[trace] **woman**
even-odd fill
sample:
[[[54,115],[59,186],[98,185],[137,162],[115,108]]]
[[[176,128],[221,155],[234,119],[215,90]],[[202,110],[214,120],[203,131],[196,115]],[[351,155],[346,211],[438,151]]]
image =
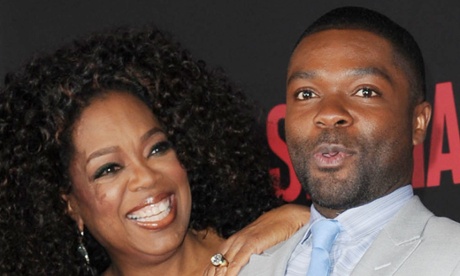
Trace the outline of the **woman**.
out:
[[[0,138],[2,142],[0,173],[0,223],[1,273],[28,275],[72,275],[98,273],[106,275],[200,275],[209,261],[209,257],[223,248],[222,241],[254,220],[263,213],[280,204],[273,194],[264,162],[264,150],[248,104],[241,93],[234,90],[223,74],[209,71],[203,62],[194,60],[165,34],[157,30],[137,31],[120,31],[94,36],[57,51],[52,55],[32,60],[22,71],[6,76],[6,84],[0,95]],[[294,232],[307,217],[293,219],[290,228],[266,233],[270,241]],[[269,219],[262,219],[256,234],[274,224],[264,223],[280,216],[275,214]],[[225,252],[231,264],[235,255],[235,249]]]

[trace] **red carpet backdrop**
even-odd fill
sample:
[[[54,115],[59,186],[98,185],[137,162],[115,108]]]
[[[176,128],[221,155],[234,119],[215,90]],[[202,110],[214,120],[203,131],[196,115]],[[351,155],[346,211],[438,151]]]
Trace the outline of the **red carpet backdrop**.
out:
[[[335,7],[347,5],[363,6],[382,12],[409,30],[420,44],[426,63],[428,100],[435,106],[431,126],[425,144],[414,149],[415,158],[413,184],[415,191],[435,214],[449,217],[460,222],[460,139],[459,132],[460,96],[460,3],[454,0],[440,1],[395,0],[383,1],[283,1],[279,0],[257,1],[178,1],[68,1],[51,0],[47,1],[2,1],[0,5],[0,73],[2,80],[6,72],[17,68],[34,54],[51,51],[61,45],[81,36],[117,26],[139,26],[154,24],[170,32],[198,58],[206,60],[211,67],[222,67],[245,92],[261,106],[265,115],[267,139],[271,150],[272,167],[271,171],[278,179],[277,190],[286,200],[309,204],[308,197],[302,190],[290,163],[284,139],[284,82],[287,63],[295,41],[305,27],[321,14]]]

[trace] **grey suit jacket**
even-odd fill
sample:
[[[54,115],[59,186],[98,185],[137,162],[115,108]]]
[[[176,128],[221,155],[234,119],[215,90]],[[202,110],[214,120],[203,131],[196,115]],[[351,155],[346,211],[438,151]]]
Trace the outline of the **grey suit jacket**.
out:
[[[425,275],[429,276],[460,275],[460,224],[446,218],[436,217],[427,209],[423,206],[418,197],[414,196],[396,215],[384,228],[358,263],[351,275],[356,276],[385,275],[411,275],[418,276]],[[269,249],[260,255],[252,255],[250,261],[242,270],[239,275],[261,276],[272,275],[284,275],[289,258],[294,249],[303,237],[308,228],[307,224],[288,240]]]

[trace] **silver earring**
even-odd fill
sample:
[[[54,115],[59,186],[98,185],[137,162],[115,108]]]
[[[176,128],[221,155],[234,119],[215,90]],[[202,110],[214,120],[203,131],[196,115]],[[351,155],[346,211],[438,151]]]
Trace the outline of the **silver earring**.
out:
[[[95,269],[90,265],[90,261],[88,252],[83,242],[84,238],[84,230],[79,232],[81,233],[80,234],[78,240],[78,245],[77,250],[82,257],[83,257],[85,261],[84,268],[84,275],[89,275],[94,276],[98,275]]]
[[[85,259],[86,265],[90,266],[90,261],[88,253],[86,248],[83,242],[84,235],[84,231],[81,231],[80,234],[78,241],[78,245],[77,249],[79,253]]]

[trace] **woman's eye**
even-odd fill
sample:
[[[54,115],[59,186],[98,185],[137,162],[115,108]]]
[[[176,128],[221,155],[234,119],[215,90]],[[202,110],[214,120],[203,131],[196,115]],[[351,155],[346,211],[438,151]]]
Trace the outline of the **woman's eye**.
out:
[[[313,91],[309,90],[303,90],[299,92],[298,92],[296,96],[296,99],[301,100],[305,100],[317,97],[317,96]]]
[[[122,167],[119,165],[115,163],[108,163],[99,168],[94,174],[94,177],[92,178],[97,179],[103,177],[107,175],[113,174],[120,170]]]
[[[167,141],[163,141],[156,144],[151,148],[149,156],[158,155],[160,155],[166,152],[170,149],[172,148],[171,142]]]
[[[369,88],[365,87],[358,90],[355,94],[357,96],[367,98],[374,97],[379,95],[376,91],[371,88]]]

